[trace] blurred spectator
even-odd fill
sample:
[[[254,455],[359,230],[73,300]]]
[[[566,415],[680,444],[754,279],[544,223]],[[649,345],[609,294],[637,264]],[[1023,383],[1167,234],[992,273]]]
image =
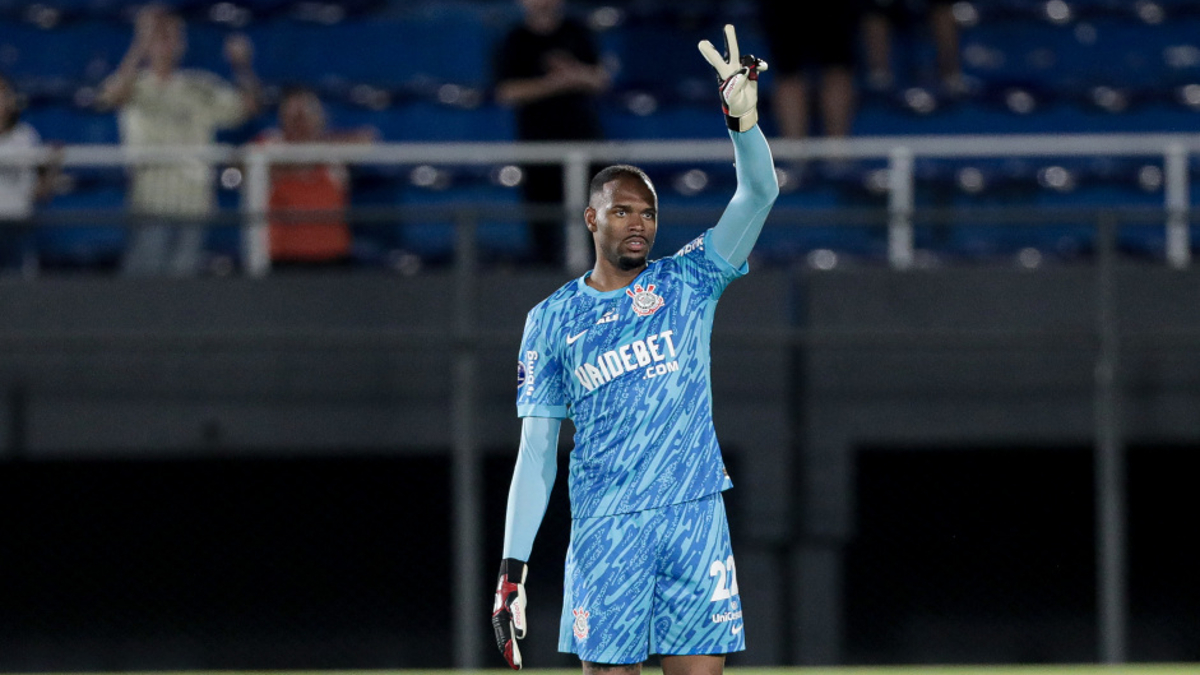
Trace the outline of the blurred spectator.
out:
[[[940,85],[949,93],[961,93],[965,85],[960,64],[958,27],[952,11],[953,0],[865,0],[866,6],[863,27],[864,46],[868,70],[868,85],[877,90],[887,90],[894,86],[896,81],[892,40],[894,31],[916,34],[921,21],[926,21],[936,53],[936,69]]]
[[[773,81],[773,114],[779,135],[789,138],[801,138],[817,134],[812,121],[814,109],[819,112],[820,134],[836,137],[848,136],[851,132],[856,104],[855,67],[859,17],[855,2],[799,3],[789,0],[760,0],[760,15],[770,51],[769,66]]]
[[[212,73],[178,68],[186,49],[186,27],[181,17],[158,5],[144,6],[137,14],[133,42],[118,68],[102,85],[99,103],[106,108],[119,108],[119,123],[122,142],[128,146],[204,145],[214,142],[217,130],[238,125],[257,113],[259,85],[252,68],[252,47],[246,36],[232,35],[225,42],[225,55],[236,77],[237,89]],[[122,264],[124,274],[136,276],[167,273],[178,276],[192,275],[198,270],[205,237],[204,220],[215,208],[213,168],[199,161],[184,161],[178,164],[139,167],[133,170],[129,205],[138,222]]]
[[[345,264],[351,261],[352,232],[346,222],[344,212],[349,202],[349,181],[346,167],[335,164],[305,165],[282,164],[271,167],[269,243],[270,256],[275,267],[315,267]],[[378,139],[378,131],[372,127],[338,131],[328,129],[325,109],[317,94],[308,88],[297,87],[285,90],[280,99],[277,128],[266,130],[259,138],[259,143],[370,143]]]
[[[612,77],[601,63],[595,36],[586,25],[567,15],[563,0],[520,0],[524,20],[508,32],[494,58],[495,97],[500,104],[517,108],[517,139],[524,141],[598,140],[604,137],[596,97],[609,88]],[[537,207],[560,205],[564,198],[561,165],[531,165],[524,167],[524,197],[527,204]],[[564,251],[563,218],[530,219],[537,263],[562,264]]]
[[[54,160],[40,168],[0,165],[0,270],[16,270],[24,276],[34,276],[38,269],[38,259],[30,220],[37,202],[48,200],[52,196],[55,183],[61,168],[61,153],[56,151]],[[0,74],[0,153],[6,154],[11,150],[26,150],[36,148],[41,144],[39,133],[29,124],[20,120],[20,104],[17,91],[7,76]]]

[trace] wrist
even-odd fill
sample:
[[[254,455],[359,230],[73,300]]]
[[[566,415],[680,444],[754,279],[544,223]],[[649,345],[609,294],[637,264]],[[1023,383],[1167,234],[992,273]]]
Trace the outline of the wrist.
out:
[[[726,121],[728,129],[738,132],[746,132],[753,128],[758,122],[758,114],[756,108],[738,117],[731,116],[726,112]]]

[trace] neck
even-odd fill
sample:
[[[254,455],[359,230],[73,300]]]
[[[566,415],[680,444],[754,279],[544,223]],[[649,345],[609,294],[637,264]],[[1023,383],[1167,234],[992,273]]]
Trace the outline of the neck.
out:
[[[625,270],[615,266],[604,264],[598,260],[590,276],[586,278],[586,283],[598,291],[605,292],[627,287],[647,267],[645,263],[631,270]]]
[[[168,61],[164,61],[151,64],[151,72],[161,79],[165,79],[169,78],[175,69],[175,63]]]
[[[548,12],[532,13],[526,17],[526,23],[530,30],[539,34],[545,34],[553,32],[558,26],[561,20],[560,13],[547,11]]]

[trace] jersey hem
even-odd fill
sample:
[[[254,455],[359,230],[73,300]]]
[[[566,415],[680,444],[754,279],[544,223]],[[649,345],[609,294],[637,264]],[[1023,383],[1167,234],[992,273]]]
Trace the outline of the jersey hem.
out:
[[[541,404],[525,404],[517,406],[517,415],[519,418],[532,417],[543,417],[563,420],[569,418],[568,411],[566,406],[549,406]]]
[[[627,515],[663,509],[678,505],[703,500],[718,495],[732,488],[732,481],[727,479],[721,486],[713,491],[672,501],[662,504],[627,510],[623,510],[606,513],[577,516],[572,508],[571,520],[579,520]]]

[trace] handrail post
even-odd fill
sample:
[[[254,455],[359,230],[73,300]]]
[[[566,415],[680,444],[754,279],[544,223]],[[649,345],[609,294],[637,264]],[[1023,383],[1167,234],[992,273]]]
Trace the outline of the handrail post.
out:
[[[1165,239],[1166,243],[1166,258],[1171,267],[1181,269],[1188,267],[1191,259],[1190,242],[1189,209],[1190,205],[1188,157],[1186,149],[1179,142],[1172,142],[1166,148],[1164,165],[1165,181],[1164,197],[1167,216]]]
[[[478,286],[477,210],[460,211],[456,224],[455,289],[455,343],[452,400],[452,519],[454,535],[453,564],[454,609],[452,630],[455,667],[461,669],[481,669],[482,633],[479,629],[479,620],[486,608],[477,592],[483,575],[483,493],[482,461],[476,423],[477,414],[478,366],[476,327],[476,306]]]
[[[565,233],[564,240],[566,244],[565,258],[568,270],[571,274],[580,275],[588,269],[590,261],[590,239],[582,223],[582,215],[587,206],[589,154],[579,151],[567,154],[563,167],[564,187],[564,219],[563,226]]]
[[[911,150],[905,146],[897,146],[890,151],[888,170],[888,210],[889,214],[888,227],[888,260],[892,267],[898,269],[907,269],[912,266],[914,257],[913,229],[912,218],[914,202],[913,157]]]
[[[1100,661],[1105,664],[1121,664],[1127,660],[1128,593],[1126,554],[1127,530],[1125,447],[1122,435],[1122,386],[1120,356],[1120,338],[1115,293],[1115,260],[1116,218],[1111,212],[1101,213],[1099,225],[1101,247],[1097,276],[1097,325],[1099,345],[1095,370],[1094,445],[1094,467],[1096,535],[1095,547],[1096,565],[1097,635]]]
[[[241,250],[245,272],[252,277],[262,277],[270,272],[270,264],[267,212],[269,204],[270,184],[269,162],[265,154],[259,149],[250,148],[245,159],[245,174],[243,184],[242,207],[243,220],[241,234]]]

